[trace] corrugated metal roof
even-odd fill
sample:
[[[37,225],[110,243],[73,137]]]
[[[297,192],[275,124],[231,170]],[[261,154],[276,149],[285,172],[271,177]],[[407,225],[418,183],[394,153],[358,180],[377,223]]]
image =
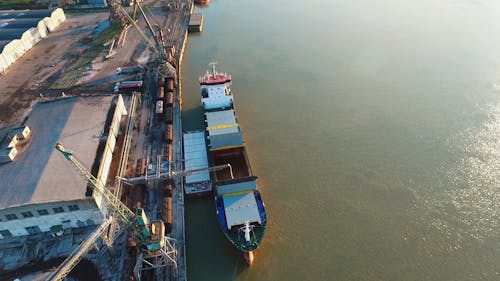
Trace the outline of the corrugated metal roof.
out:
[[[19,18],[37,18],[42,19],[45,17],[50,17],[52,12],[55,10],[53,9],[51,10],[0,10],[0,19]]]
[[[243,133],[239,132],[235,133],[220,135],[209,136],[210,144],[210,150],[214,150],[225,147],[230,147],[239,146],[243,145],[244,141],[243,140]]]
[[[13,148],[3,147],[1,148],[0,149],[0,156],[6,156],[10,154],[10,153]]]
[[[239,132],[239,127],[235,117],[234,110],[223,110],[225,111],[206,112],[207,129],[210,136],[224,134],[234,133]]]
[[[14,28],[10,29],[4,28],[0,28],[0,40],[5,40],[20,39],[25,31],[27,31],[27,28]]]
[[[261,221],[257,204],[252,190],[247,192],[241,192],[223,196],[227,225],[229,230],[233,226],[241,225],[248,221],[249,223],[256,222],[261,223]]]
[[[205,131],[197,132],[188,132],[184,133],[183,137],[184,141],[184,149],[185,169],[187,170],[203,168],[208,168],[208,161],[206,145],[205,138]],[[186,184],[196,183],[201,182],[210,181],[210,176],[208,171],[206,171],[186,176]]]
[[[32,138],[23,152],[17,155],[14,161],[0,166],[0,179],[2,179],[0,186],[0,209],[26,204],[59,201],[65,201],[85,198],[87,182],[74,169],[54,148],[55,144],[60,141],[73,151],[80,161],[89,169],[94,162],[100,138],[113,97],[95,97],[91,98],[72,98],[51,102],[36,104],[25,123],[32,131]]]
[[[37,27],[39,22],[44,19],[3,19],[5,20],[0,20],[0,28],[9,28],[7,29],[14,28],[21,28],[28,29],[32,27]]]

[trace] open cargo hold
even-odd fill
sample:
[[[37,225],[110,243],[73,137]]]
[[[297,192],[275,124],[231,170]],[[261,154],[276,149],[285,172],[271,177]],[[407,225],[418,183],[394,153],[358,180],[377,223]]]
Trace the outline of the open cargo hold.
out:
[[[235,179],[245,178],[252,176],[252,172],[250,167],[247,154],[245,149],[242,145],[242,147],[238,147],[226,149],[221,150],[211,151],[211,155],[215,166],[227,164],[231,165],[233,174]],[[223,169],[215,172],[216,181],[220,182],[232,179],[231,178],[230,169]]]

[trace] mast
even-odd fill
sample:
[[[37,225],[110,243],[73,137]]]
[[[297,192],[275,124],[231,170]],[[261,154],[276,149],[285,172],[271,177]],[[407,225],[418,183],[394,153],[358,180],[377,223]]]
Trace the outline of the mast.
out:
[[[214,79],[218,76],[217,75],[215,65],[218,63],[214,62],[210,62],[212,63],[208,63],[211,65],[212,69],[212,75]]]

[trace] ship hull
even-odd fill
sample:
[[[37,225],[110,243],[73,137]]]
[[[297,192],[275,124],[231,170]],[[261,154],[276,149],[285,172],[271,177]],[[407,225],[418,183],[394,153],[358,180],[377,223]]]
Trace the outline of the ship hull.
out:
[[[212,166],[228,165],[231,169],[218,170],[211,175],[215,188],[215,197],[216,213],[221,229],[229,241],[240,251],[244,253],[245,258],[250,265],[254,258],[253,251],[260,246],[264,236],[267,224],[267,218],[264,203],[256,181],[257,177],[253,174],[243,138],[243,133],[238,123],[233,102],[233,96],[231,86],[232,79],[229,74],[216,72],[214,64],[211,71],[200,78],[201,100],[204,110],[207,139],[206,144]]]
[[[259,210],[259,214],[261,217],[262,224],[258,225],[253,225],[253,233],[251,236],[251,242],[249,243],[244,239],[244,235],[238,229],[232,230],[227,227],[227,222],[224,209],[225,209],[223,200],[221,196],[215,196],[215,202],[217,210],[217,217],[219,225],[226,237],[231,243],[235,248],[242,252],[246,253],[251,252],[257,249],[261,244],[262,240],[264,236],[267,225],[267,217],[264,204],[261,196],[259,191],[255,189],[254,194]]]

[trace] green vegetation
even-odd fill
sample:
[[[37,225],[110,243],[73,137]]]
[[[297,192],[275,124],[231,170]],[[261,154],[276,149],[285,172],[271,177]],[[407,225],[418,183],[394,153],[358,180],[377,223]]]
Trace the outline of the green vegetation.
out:
[[[61,89],[68,88],[74,85],[80,78],[86,70],[87,68],[91,66],[93,60],[99,56],[103,51],[105,49],[104,44],[112,39],[115,35],[119,33],[121,29],[121,26],[119,22],[113,22],[104,30],[101,33],[93,42],[89,49],[84,53],[83,57],[78,60],[77,64],[68,71],[61,77],[50,86],[51,89]],[[79,42],[84,41],[91,38],[85,38]]]

